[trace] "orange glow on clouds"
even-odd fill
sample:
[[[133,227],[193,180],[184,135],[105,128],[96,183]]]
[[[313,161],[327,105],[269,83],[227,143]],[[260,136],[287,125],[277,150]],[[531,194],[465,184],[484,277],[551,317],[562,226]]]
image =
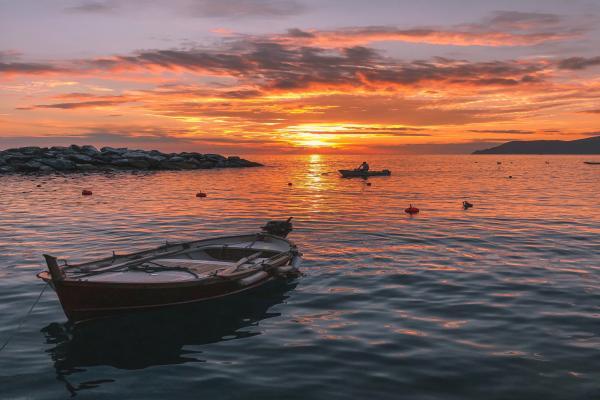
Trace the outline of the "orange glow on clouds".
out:
[[[0,53],[0,138],[2,147],[58,141],[133,146],[151,148],[233,152],[399,152],[407,145],[488,143],[520,139],[579,137],[599,134],[600,80],[597,74],[600,63],[599,57],[514,57],[501,60],[471,61],[462,58],[434,57],[424,60],[395,56],[365,45],[391,41],[455,46],[524,47],[572,40],[583,35],[582,29],[566,29],[547,16],[538,18],[533,14],[517,23],[506,17],[488,25],[481,23],[445,28],[402,29],[391,27],[360,27],[323,31],[294,29],[285,34],[254,36],[237,34],[224,28],[212,30],[224,40],[210,48],[146,50],[129,54],[41,62],[17,60],[12,52]]]

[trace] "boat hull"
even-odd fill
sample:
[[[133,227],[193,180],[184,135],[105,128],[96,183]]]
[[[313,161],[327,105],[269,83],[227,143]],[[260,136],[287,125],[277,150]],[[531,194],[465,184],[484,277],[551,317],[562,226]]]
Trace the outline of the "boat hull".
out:
[[[154,285],[146,287],[139,285],[109,284],[89,282],[64,282],[54,285],[62,307],[69,320],[76,323],[88,320],[146,310],[158,309],[180,305],[198,303],[236,295],[254,290],[272,281],[282,278],[269,275],[264,279],[247,286],[241,286],[236,282],[222,282],[211,284],[176,284]]]
[[[367,171],[347,170],[339,170],[339,171],[342,176],[342,177],[347,178],[358,177],[365,178],[373,176],[389,176],[391,175],[391,171],[387,170],[377,171]]]
[[[88,320],[129,313],[211,301],[239,295],[262,287],[271,282],[284,281],[299,275],[297,267],[301,259],[292,243],[280,238],[276,240],[288,242],[290,250],[272,258],[264,267],[228,275],[216,274],[203,278],[164,282],[126,282],[94,280],[87,278],[59,278],[56,272],[52,276],[52,270],[41,272],[36,276],[52,286],[56,292],[64,312],[70,321],[76,323]]]

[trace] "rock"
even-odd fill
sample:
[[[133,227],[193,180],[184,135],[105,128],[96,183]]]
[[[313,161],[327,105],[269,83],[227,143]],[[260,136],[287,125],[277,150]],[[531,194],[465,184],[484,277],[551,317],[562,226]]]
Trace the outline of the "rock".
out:
[[[183,161],[185,162],[176,163],[180,169],[196,169],[200,166],[196,163],[189,162],[187,161]]]
[[[129,165],[134,168],[139,169],[148,169],[151,165],[151,163],[145,160],[141,159],[130,159],[129,161]]]
[[[158,155],[149,155],[146,159],[154,162],[159,163],[162,161],[166,160],[166,157]]]
[[[243,163],[240,157],[234,156],[232,156],[227,158],[226,162],[225,162],[227,167],[238,168],[243,167]]]
[[[20,153],[16,153],[12,152],[11,153],[5,156],[4,159],[7,164],[18,164],[25,163],[33,159],[35,157],[32,155],[24,155]]]
[[[39,160],[42,164],[46,165],[58,171],[67,171],[72,170],[75,168],[75,164],[71,161],[66,159],[60,158],[52,159],[44,158]]]
[[[122,155],[128,151],[128,149],[126,148],[117,148],[107,147],[103,147],[101,150],[102,153],[104,153]]]
[[[82,163],[84,164],[75,164],[76,169],[79,171],[90,172],[99,170],[98,169],[98,167],[94,165],[90,164]]]
[[[37,172],[40,168],[42,165],[41,163],[34,161],[28,161],[30,162],[17,164],[14,166],[16,171],[21,172]]]
[[[160,169],[165,170],[179,170],[221,168],[226,167],[237,168],[251,166],[260,166],[261,164],[251,162],[236,156],[225,157],[217,154],[202,154],[194,152],[186,152],[165,154],[157,150],[148,151],[123,148],[104,147],[99,150],[95,147],[90,145],[79,146],[73,145],[68,147],[56,146],[49,148],[31,147],[16,148],[0,151],[0,173],[22,172],[26,173],[35,172],[44,173],[76,171],[83,172]]]
[[[42,153],[42,149],[39,147],[31,146],[29,147],[25,147],[18,149],[21,154],[28,155],[37,155]]]
[[[203,156],[207,159],[217,161],[225,161],[226,159],[224,156],[216,154],[206,154]]]
[[[85,145],[81,147],[81,152],[89,156],[95,156],[99,154],[100,153],[98,149],[95,147],[91,145]]]
[[[42,164],[39,169],[39,172],[45,173],[49,173],[54,172],[56,171],[51,167],[47,165]]]
[[[128,159],[116,159],[111,161],[111,165],[114,166],[119,167],[126,168],[130,166],[130,160]]]
[[[90,156],[83,154],[76,154],[69,156],[69,159],[77,163],[89,163],[93,162],[92,156],[91,158]]]
[[[209,161],[204,161],[199,163],[198,168],[203,169],[210,169],[214,168],[214,163]]]
[[[173,170],[194,169],[199,167],[194,164],[183,161],[178,162],[174,162],[173,163],[172,158],[167,161],[162,161],[160,164],[160,169]]]
[[[128,151],[126,152],[121,155],[125,158],[139,158],[144,159],[148,157],[148,154],[142,151]]]
[[[260,167],[265,166],[262,164],[257,162],[253,162],[248,160],[242,159],[243,167]]]

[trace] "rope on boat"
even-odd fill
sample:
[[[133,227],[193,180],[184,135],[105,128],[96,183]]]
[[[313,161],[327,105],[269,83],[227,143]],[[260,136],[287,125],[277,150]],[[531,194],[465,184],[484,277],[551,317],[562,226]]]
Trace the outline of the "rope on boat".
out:
[[[0,352],[6,348],[6,347],[9,343],[20,330],[21,329],[23,324],[27,318],[33,311],[33,310],[38,303],[49,284],[46,282],[39,294],[37,298],[30,308],[28,312],[21,319],[17,327],[9,336],[6,340],[0,347]]]

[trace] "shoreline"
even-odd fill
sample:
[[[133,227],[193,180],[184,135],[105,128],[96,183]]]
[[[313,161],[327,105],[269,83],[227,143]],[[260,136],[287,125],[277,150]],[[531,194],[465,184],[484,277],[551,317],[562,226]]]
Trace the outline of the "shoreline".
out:
[[[243,168],[264,166],[262,164],[244,159],[237,156],[226,157],[218,154],[203,154],[194,152],[164,153],[157,150],[144,150],[124,148],[103,147],[99,150],[91,145],[72,145],[68,146],[38,147],[34,146],[8,149],[0,152],[0,175],[9,174],[38,174],[69,173],[102,172],[161,171],[173,171],[224,168]]]

